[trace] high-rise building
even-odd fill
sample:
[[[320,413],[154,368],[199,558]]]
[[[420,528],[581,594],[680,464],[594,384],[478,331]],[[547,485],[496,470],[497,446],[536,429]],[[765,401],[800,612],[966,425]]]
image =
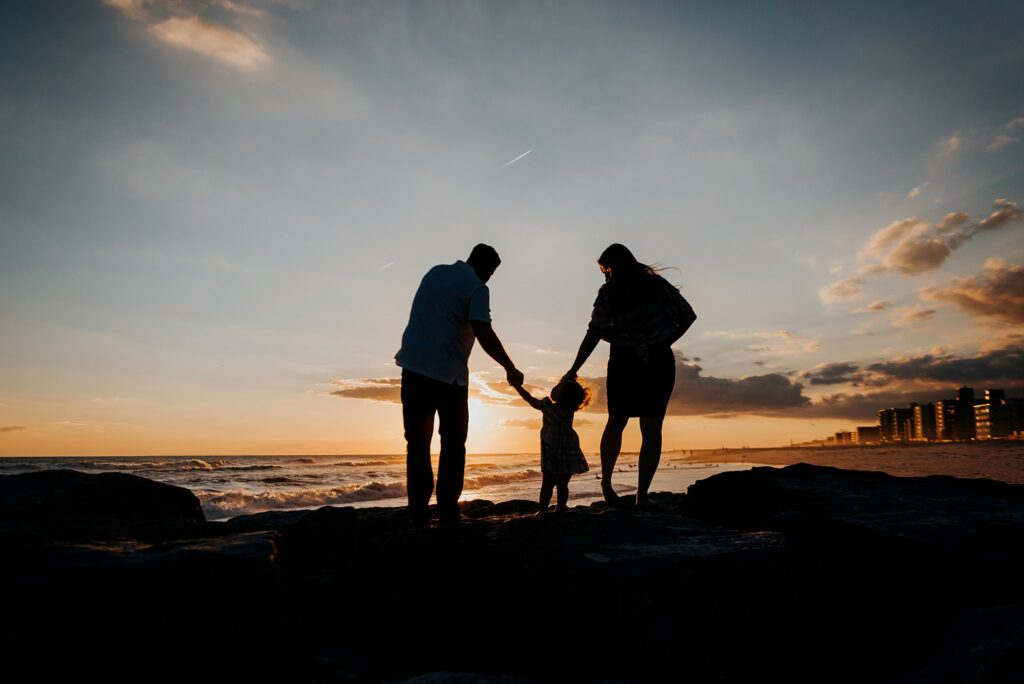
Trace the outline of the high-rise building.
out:
[[[854,440],[854,433],[846,431],[840,431],[835,433],[834,438],[834,443],[838,445],[845,444],[852,444]]]
[[[911,406],[914,412],[914,439],[924,441],[933,441],[937,439],[936,405],[932,403],[924,404],[913,403]]]
[[[912,408],[892,408],[880,410],[878,414],[881,440],[885,442],[903,442],[908,441],[914,436],[914,414]]]
[[[1024,430],[1024,399],[1006,399],[1004,390],[986,390],[986,401],[974,406],[976,422],[976,438],[981,440],[1005,438]]]
[[[856,428],[856,440],[858,444],[873,444],[881,442],[880,433],[880,427],[876,425],[874,426],[862,426]]]
[[[974,389],[969,387],[959,387],[957,391],[957,398],[950,400],[941,400],[936,403],[936,426],[937,438],[943,440],[970,440],[976,438],[975,415],[974,407],[976,403],[982,403],[974,399]]]

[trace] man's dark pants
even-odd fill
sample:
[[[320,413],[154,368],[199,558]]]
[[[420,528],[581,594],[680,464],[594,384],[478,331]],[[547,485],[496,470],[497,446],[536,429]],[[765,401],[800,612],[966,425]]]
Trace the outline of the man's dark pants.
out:
[[[430,446],[433,434],[435,412],[438,417],[441,442],[437,482],[438,515],[441,520],[458,518],[458,502],[463,486],[466,453],[465,444],[468,428],[468,387],[445,383],[408,370],[402,370],[401,394],[405,436],[407,443],[407,486],[410,513],[416,516],[425,515],[434,486],[433,474],[430,457]]]

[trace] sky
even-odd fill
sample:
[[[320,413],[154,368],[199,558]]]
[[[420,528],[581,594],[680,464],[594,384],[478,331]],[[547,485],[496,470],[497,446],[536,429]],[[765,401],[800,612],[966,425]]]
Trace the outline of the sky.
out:
[[[0,5],[0,455],[398,453],[404,451],[394,358],[418,281],[432,265],[464,259],[477,241],[494,245],[503,263],[489,283],[494,327],[539,397],[571,365],[603,278],[595,259],[611,243],[619,241],[681,288],[699,318],[677,346],[677,380],[665,428],[665,449],[781,445],[873,423],[878,408],[952,396],[956,386],[1000,387],[1024,397],[1024,45],[1021,3],[333,2],[310,0],[10,0]],[[508,391],[500,369],[477,347],[472,357],[470,452],[538,451],[539,416]],[[595,451],[605,416],[602,401],[576,418],[584,450]],[[603,343],[581,372],[600,392],[608,354]],[[624,449],[638,448],[638,430],[629,427]]]

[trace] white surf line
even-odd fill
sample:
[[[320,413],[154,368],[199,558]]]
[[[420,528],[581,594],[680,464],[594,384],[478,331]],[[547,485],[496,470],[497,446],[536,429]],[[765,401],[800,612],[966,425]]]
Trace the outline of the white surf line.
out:
[[[394,263],[395,262],[389,262],[383,266],[378,269],[378,272],[381,272],[391,267]]]
[[[505,168],[510,165],[520,160],[529,154],[534,150],[531,149],[513,159],[502,166],[501,168]]]

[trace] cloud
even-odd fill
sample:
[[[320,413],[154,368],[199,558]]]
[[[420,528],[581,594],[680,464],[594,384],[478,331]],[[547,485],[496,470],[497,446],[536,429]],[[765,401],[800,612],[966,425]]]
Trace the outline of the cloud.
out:
[[[986,149],[990,151],[995,151],[1013,144],[1019,142],[1019,138],[1000,133],[992,142],[987,145]]]
[[[327,394],[341,398],[379,401],[393,403],[401,403],[401,378],[372,378],[370,379],[344,379],[330,382],[337,388]],[[473,373],[470,379],[469,396],[487,403],[504,405],[523,404],[522,399],[511,391],[503,380],[499,383],[490,383],[482,373]],[[534,385],[524,384],[525,389],[536,396],[543,396],[547,393],[545,389]]]
[[[7,426],[3,427],[0,427],[0,433],[6,433],[10,432],[23,431],[28,428],[25,426]]]
[[[856,298],[862,295],[866,282],[863,277],[855,276],[851,276],[835,282],[819,290],[819,296],[822,301],[826,303],[831,303],[843,300],[847,300]]]
[[[928,301],[949,303],[970,314],[1013,325],[1024,325],[1024,265],[1008,264],[1000,259],[988,259],[985,264],[985,270],[981,275],[954,278],[951,284],[944,287],[923,288],[919,294]]]
[[[1024,129],[1024,117],[1018,117],[1008,122],[1003,128],[1002,132],[998,133],[994,139],[985,148],[990,151],[995,151],[1019,142],[1020,138],[1013,134],[1018,129]]]
[[[537,430],[541,429],[543,422],[541,418],[529,418],[525,419],[507,419],[500,424],[504,427],[528,429]]]
[[[849,362],[839,362],[819,365],[811,371],[804,372],[802,376],[809,381],[811,385],[828,385],[858,382],[863,377],[859,372],[859,366]]]
[[[270,56],[256,43],[244,35],[228,28],[204,21],[198,17],[172,18],[150,27],[149,32],[162,42],[172,46],[192,51],[219,60],[243,71],[253,71],[269,64]]]
[[[733,415],[746,414],[777,415],[786,410],[810,405],[810,399],[802,394],[802,383],[791,381],[786,375],[775,373],[730,379],[702,375],[704,371],[695,361],[676,352],[676,379],[668,410],[668,415]],[[341,380],[331,383],[337,387],[329,395],[343,398],[400,403],[401,381],[398,377],[360,380]],[[470,384],[470,396],[489,403],[507,405],[523,405],[519,396],[500,392],[478,375],[474,374]],[[595,400],[586,410],[607,410],[604,397],[606,377],[580,379],[595,390]],[[509,427],[538,428],[540,424],[526,419],[513,419],[502,424]],[[537,397],[547,393],[539,387],[527,386],[527,390]],[[577,424],[586,424],[582,417],[577,417]]]
[[[676,379],[667,412],[669,416],[690,416],[701,415],[722,417],[747,414],[762,415],[780,415],[789,411],[810,405],[810,399],[803,395],[801,382],[793,382],[785,375],[778,373],[748,376],[735,379],[705,376],[701,366],[676,351]],[[595,400],[588,410],[606,411],[604,391],[606,377],[587,379],[597,390]]]
[[[961,138],[956,133],[943,141],[942,150],[939,156],[944,157],[949,156],[956,152],[961,147]]]
[[[254,17],[263,16],[260,10],[229,0],[212,0],[212,2],[187,4],[170,0],[104,0],[104,3],[121,11],[126,17],[146,25],[148,33],[161,42],[177,48],[191,51],[227,64],[241,71],[254,71],[270,65],[273,61],[263,47],[246,35],[232,28],[205,19],[190,10],[205,9],[211,6]]]
[[[543,426],[543,419],[538,417],[519,419],[507,419],[501,423],[501,427],[518,428],[525,429],[540,430]],[[592,425],[596,422],[577,415],[574,419],[574,426]]]
[[[924,182],[919,185],[911,189],[907,195],[907,198],[910,199],[914,198],[920,195],[924,188],[928,186],[929,182]]]
[[[982,352],[974,356],[958,357],[951,354],[930,354],[901,358],[867,365],[866,370],[892,380],[941,382],[952,385],[973,385],[984,382],[1010,384],[1024,380],[1024,347],[1019,345]]]
[[[696,361],[676,351],[676,378],[667,413],[671,416],[698,416],[726,417],[742,415],[757,415],[773,417],[827,417],[871,420],[880,408],[905,405],[912,401],[932,401],[953,395],[954,388],[961,385],[1003,387],[1012,392],[1024,389],[1024,345],[1017,343],[1006,347],[980,352],[972,356],[957,356],[939,351],[928,354],[898,358],[866,365],[851,361],[824,364],[796,375],[813,386],[827,386],[848,383],[856,387],[879,388],[875,391],[856,393],[838,393],[813,400],[804,394],[804,384],[792,379],[793,374],[771,373],[734,378],[720,378],[706,375]],[[399,403],[400,399],[400,378],[338,382],[332,396]],[[606,377],[582,379],[595,389],[595,400],[585,411],[605,412],[607,408],[605,393]],[[471,381],[471,395],[489,403],[509,404],[519,398],[501,394],[494,396],[474,389],[479,380]],[[542,424],[539,417],[504,420],[502,427],[539,429]],[[577,425],[587,424],[590,420],[577,415]],[[539,388],[530,388],[536,397]]]
[[[862,256],[874,256],[884,253],[887,248],[902,241],[909,235],[928,227],[928,223],[916,217],[911,217],[905,219],[894,221],[874,234],[860,252]]]
[[[883,408],[907,406],[912,402],[926,403],[955,397],[955,387],[962,386],[1003,388],[1012,396],[1024,395],[1024,346],[1017,344],[968,356],[937,353],[902,358],[870,364],[846,375],[852,380],[852,384],[887,388],[876,391],[860,393],[838,393],[818,398],[810,407],[800,410],[800,415],[874,421],[876,412]],[[835,364],[835,377],[845,377],[838,373],[841,364]],[[810,372],[811,377],[823,367]]]
[[[330,392],[329,395],[345,398],[370,400],[397,403],[401,403],[401,378],[381,378],[379,379],[353,380],[341,380],[333,382],[339,389]]]
[[[954,393],[951,388],[921,391],[894,391],[890,390],[864,393],[839,393],[822,397],[815,402],[812,407],[803,412],[807,417],[833,418],[863,421],[865,425],[877,424],[877,411],[886,408],[908,406],[911,402],[926,403],[945,398],[953,398]]]
[[[890,223],[871,236],[860,251],[860,259],[869,261],[858,268],[858,275],[839,280],[819,290],[819,295],[823,302],[827,303],[859,297],[863,292],[867,277],[887,273],[898,273],[904,275],[916,275],[937,269],[959,248],[980,234],[1005,228],[1015,223],[1024,222],[1024,211],[1014,202],[1001,198],[994,200],[992,211],[983,218],[973,219],[965,212],[951,212],[935,225],[917,217],[910,217]]]
[[[892,324],[896,327],[904,327],[927,321],[936,313],[936,309],[928,309],[917,305],[913,307],[899,307],[896,311],[899,315],[893,319]]]
[[[877,300],[865,306],[855,309],[851,312],[858,314],[876,312],[884,310],[890,306],[889,302],[885,300]]]

